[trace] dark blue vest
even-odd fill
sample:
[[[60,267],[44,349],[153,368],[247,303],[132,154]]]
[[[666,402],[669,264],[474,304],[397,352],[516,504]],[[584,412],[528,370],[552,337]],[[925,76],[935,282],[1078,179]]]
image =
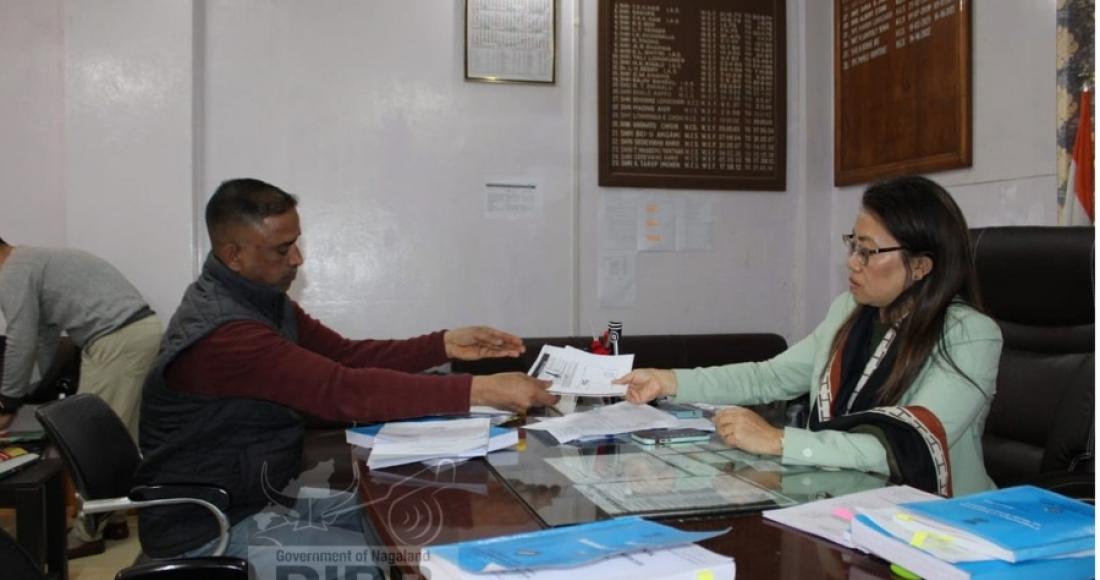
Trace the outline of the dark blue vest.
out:
[[[297,342],[297,320],[290,300],[278,289],[246,281],[211,255],[206,260],[201,276],[186,290],[180,306],[167,326],[159,353],[144,384],[140,424],[140,446],[144,457],[136,475],[136,483],[146,485],[181,483],[218,485],[230,492],[232,504],[227,513],[232,525],[259,511],[279,496],[269,490],[281,490],[299,473],[303,430],[302,420],[294,410],[274,403],[252,399],[206,397],[168,389],[164,374],[168,366],[181,352],[225,323],[246,319],[270,326],[290,341]],[[202,507],[174,506],[142,509],[139,514],[142,549],[152,557],[168,557],[199,547],[218,536],[216,521]]]

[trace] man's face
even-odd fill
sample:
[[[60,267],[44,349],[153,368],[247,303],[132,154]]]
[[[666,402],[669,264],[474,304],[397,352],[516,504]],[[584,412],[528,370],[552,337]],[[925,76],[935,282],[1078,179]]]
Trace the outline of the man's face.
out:
[[[296,277],[297,268],[304,262],[298,243],[300,234],[299,217],[295,208],[281,214],[267,217],[259,224],[243,224],[234,226],[225,252],[220,255],[227,267],[250,281],[272,286],[286,292]]]

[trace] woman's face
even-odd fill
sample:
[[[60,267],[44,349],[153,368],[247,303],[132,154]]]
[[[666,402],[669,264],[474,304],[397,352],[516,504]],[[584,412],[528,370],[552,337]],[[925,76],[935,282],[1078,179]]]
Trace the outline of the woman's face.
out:
[[[886,251],[867,255],[867,264],[863,264],[860,252],[856,251],[848,256],[847,265],[849,272],[849,288],[857,303],[882,308],[889,306],[912,283],[904,262],[906,258],[903,251]],[[901,245],[888,231],[878,218],[865,210],[861,210],[857,217],[852,231],[857,247],[870,250],[890,248],[895,248]]]

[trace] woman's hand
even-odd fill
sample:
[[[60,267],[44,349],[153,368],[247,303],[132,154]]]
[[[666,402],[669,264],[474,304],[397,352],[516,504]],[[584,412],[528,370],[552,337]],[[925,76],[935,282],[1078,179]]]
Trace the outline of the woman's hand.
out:
[[[628,385],[626,400],[636,404],[643,404],[660,397],[674,395],[677,391],[677,380],[675,374],[672,370],[654,369],[636,369],[612,381],[612,384]]]
[[[716,431],[727,444],[755,454],[772,455],[782,455],[783,430],[772,426],[756,413],[749,409],[741,407],[729,407],[716,412],[712,420],[716,427]]]

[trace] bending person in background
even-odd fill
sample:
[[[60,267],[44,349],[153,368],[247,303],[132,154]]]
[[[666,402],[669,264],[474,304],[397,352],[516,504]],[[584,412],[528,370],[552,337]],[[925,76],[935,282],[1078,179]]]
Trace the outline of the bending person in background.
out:
[[[956,203],[942,187],[923,177],[904,177],[873,185],[865,193],[852,232],[842,237],[848,256],[849,290],[834,300],[826,317],[810,335],[770,361],[686,370],[638,369],[616,381],[629,386],[627,399],[638,404],[666,395],[676,401],[742,405],[793,399],[808,392],[812,406],[806,428],[776,428],[749,409],[737,407],[717,412],[713,420],[724,442],[753,453],[780,455],[784,464],[838,467],[888,474],[892,480],[946,496],[968,494],[994,487],[984,468],[981,437],[994,393],[1002,340],[994,320],[980,313],[968,227]]]
[[[303,260],[299,247],[300,226],[296,199],[279,188],[255,179],[235,179],[221,184],[206,206],[206,222],[212,249],[199,278],[189,286],[166,331],[162,347],[144,386],[140,441],[144,459],[135,476],[139,483],[150,485],[178,482],[215,485],[227,490],[232,499],[227,513],[232,526],[228,555],[250,558],[260,577],[273,576],[274,560],[256,561],[263,548],[284,545],[363,545],[359,509],[343,509],[346,518],[273,527],[271,521],[286,522],[292,515],[332,517],[321,508],[284,513],[272,504],[271,490],[281,491],[299,474],[303,435],[302,413],[341,422],[373,422],[430,415],[466,414],[472,405],[489,405],[518,411],[557,402],[546,390],[549,384],[516,372],[485,376],[414,374],[454,359],[473,360],[489,357],[516,357],[525,349],[519,337],[487,327],[454,328],[404,340],[348,340],[314,319],[286,294]],[[214,547],[218,531],[213,519],[199,507],[175,506],[140,510],[140,537],[144,551],[155,557],[207,554]]]
[[[0,239],[0,307],[7,322],[7,343],[0,386],[0,433],[8,428],[24,399],[32,390],[31,376],[36,362],[43,373],[50,367],[61,333],[65,332],[81,351],[79,392],[95,394],[103,399],[122,420],[136,441],[142,383],[157,352],[161,336],[160,322],[138,290],[112,265],[100,258],[79,250],[13,246]],[[124,514],[118,512],[107,520],[88,516],[76,519],[69,537],[69,559],[100,553],[106,549],[102,538],[121,539],[129,534]]]

